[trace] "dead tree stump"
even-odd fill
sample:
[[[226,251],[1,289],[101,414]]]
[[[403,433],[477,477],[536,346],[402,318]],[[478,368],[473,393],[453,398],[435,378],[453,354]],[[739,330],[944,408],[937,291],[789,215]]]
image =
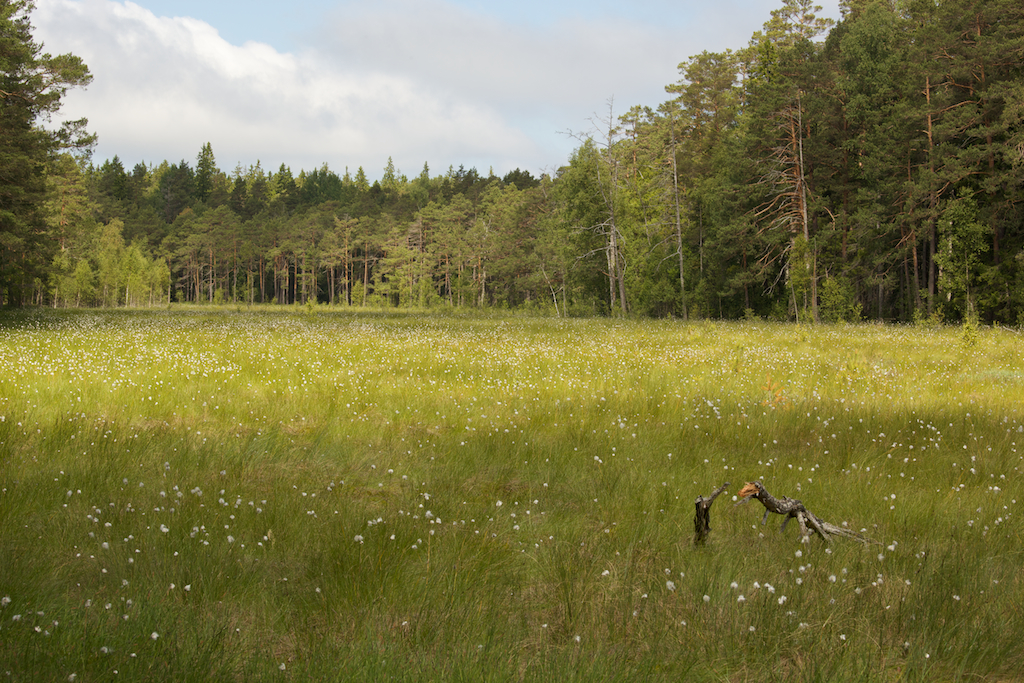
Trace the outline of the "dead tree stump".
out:
[[[780,499],[773,497],[758,480],[744,485],[738,494],[741,499],[736,506],[755,498],[763,504],[766,510],[761,525],[766,523],[769,513],[779,514],[784,516],[780,531],[783,531],[790,520],[795,518],[800,526],[802,543],[808,542],[812,533],[816,533],[829,544],[833,535],[854,539],[864,543],[877,543],[848,529],[825,522],[808,510],[801,501],[788,498],[784,496]]]
[[[710,508],[716,498],[729,486],[729,482],[726,482],[712,493],[708,498],[702,496],[698,496],[695,502],[695,511],[694,524],[695,532],[694,541],[695,545],[700,546],[704,545],[707,536],[710,531]]]

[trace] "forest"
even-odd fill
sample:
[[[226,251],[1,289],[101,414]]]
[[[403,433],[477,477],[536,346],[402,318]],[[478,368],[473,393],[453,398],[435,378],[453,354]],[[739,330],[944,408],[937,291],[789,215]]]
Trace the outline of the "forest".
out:
[[[296,172],[286,166],[220,169],[209,142],[191,160],[152,162],[92,161],[84,123],[44,135],[36,118],[67,89],[88,82],[88,70],[78,59],[37,54],[25,2],[5,2],[3,60],[0,196],[0,300],[5,306],[166,306],[174,302],[518,310],[562,316],[594,315],[823,321],[963,321],[1024,325],[1024,8],[1018,0],[845,0],[840,22],[821,19],[811,0],[784,0],[746,46],[687,58],[657,108],[606,103],[561,169],[540,175],[518,169],[501,176],[462,167],[406,175],[389,160],[379,180],[328,165]],[[26,105],[16,94],[41,73],[61,73],[64,83],[47,103]],[[15,68],[11,35],[21,36],[24,68]],[[9,162],[31,152],[36,164]]]

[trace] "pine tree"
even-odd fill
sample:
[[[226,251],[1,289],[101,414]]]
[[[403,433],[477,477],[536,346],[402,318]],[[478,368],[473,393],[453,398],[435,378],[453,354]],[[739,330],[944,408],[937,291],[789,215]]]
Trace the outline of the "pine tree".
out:
[[[32,281],[42,278],[52,245],[45,239],[46,225],[43,204],[46,193],[45,165],[50,156],[61,148],[88,148],[94,139],[84,133],[85,119],[67,123],[56,131],[43,129],[39,122],[58,111],[61,99],[70,87],[87,85],[91,78],[87,67],[79,58],[69,54],[53,56],[42,52],[42,46],[34,42],[29,16],[35,5],[28,0],[0,0],[0,303],[19,305],[24,299],[23,292]]]
[[[202,147],[196,161],[196,166],[194,184],[194,192],[196,199],[205,203],[209,200],[213,191],[215,179],[218,172],[211,144],[207,142]]]

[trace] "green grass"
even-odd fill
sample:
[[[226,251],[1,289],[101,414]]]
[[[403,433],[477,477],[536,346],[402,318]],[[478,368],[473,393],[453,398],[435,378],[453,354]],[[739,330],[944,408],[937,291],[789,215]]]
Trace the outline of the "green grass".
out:
[[[1024,356],[1019,332],[987,328],[972,345],[954,328],[486,318],[341,313],[322,308],[310,313],[188,308],[157,312],[6,312],[0,315],[0,674],[2,680],[793,681],[1024,680],[1024,549],[1018,509],[1024,436]],[[777,518],[762,527],[759,503],[732,506],[732,493],[756,478],[777,496],[797,497],[826,521],[848,524],[879,543],[800,541],[795,524],[780,535]],[[702,549],[693,546],[693,501],[728,480],[733,485],[711,510],[712,533]]]

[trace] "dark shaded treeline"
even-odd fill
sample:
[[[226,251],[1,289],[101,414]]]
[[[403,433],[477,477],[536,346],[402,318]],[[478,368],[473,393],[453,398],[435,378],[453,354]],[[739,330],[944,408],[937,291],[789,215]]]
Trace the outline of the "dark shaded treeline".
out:
[[[47,238],[21,257],[20,279],[6,281],[7,302],[67,305],[147,305],[176,301],[436,307],[524,307],[556,313],[705,317],[765,316],[804,320],[965,318],[1016,325],[1024,321],[1024,7],[1012,0],[855,0],[844,5],[842,22],[831,26],[807,0],[787,0],[743,49],[697,55],[680,65],[680,81],[666,87],[668,99],[659,106],[617,111],[611,102],[562,169],[539,178],[519,169],[501,178],[459,168],[432,177],[428,167],[411,179],[388,163],[380,180],[370,183],[362,169],[339,175],[327,166],[294,175],[288,167],[220,170],[208,143],[193,161],[124,167],[117,157],[96,167],[59,155],[48,162]]]
[[[78,220],[67,224],[60,256],[66,259],[54,281],[56,305],[142,305],[166,301],[271,303],[286,304],[314,302],[363,306],[499,305],[518,306],[548,295],[548,285],[535,280],[529,265],[536,254],[537,223],[549,215],[545,190],[552,182],[518,170],[501,177],[482,178],[475,169],[451,169],[443,176],[431,177],[427,167],[412,181],[389,165],[380,181],[369,183],[363,171],[339,176],[326,166],[294,176],[286,165],[268,174],[258,165],[228,175],[217,168],[211,146],[205,145],[195,161],[149,167],[138,163],[130,173],[116,157],[100,166],[81,167],[67,162],[63,196],[68,207],[78,203]]]

